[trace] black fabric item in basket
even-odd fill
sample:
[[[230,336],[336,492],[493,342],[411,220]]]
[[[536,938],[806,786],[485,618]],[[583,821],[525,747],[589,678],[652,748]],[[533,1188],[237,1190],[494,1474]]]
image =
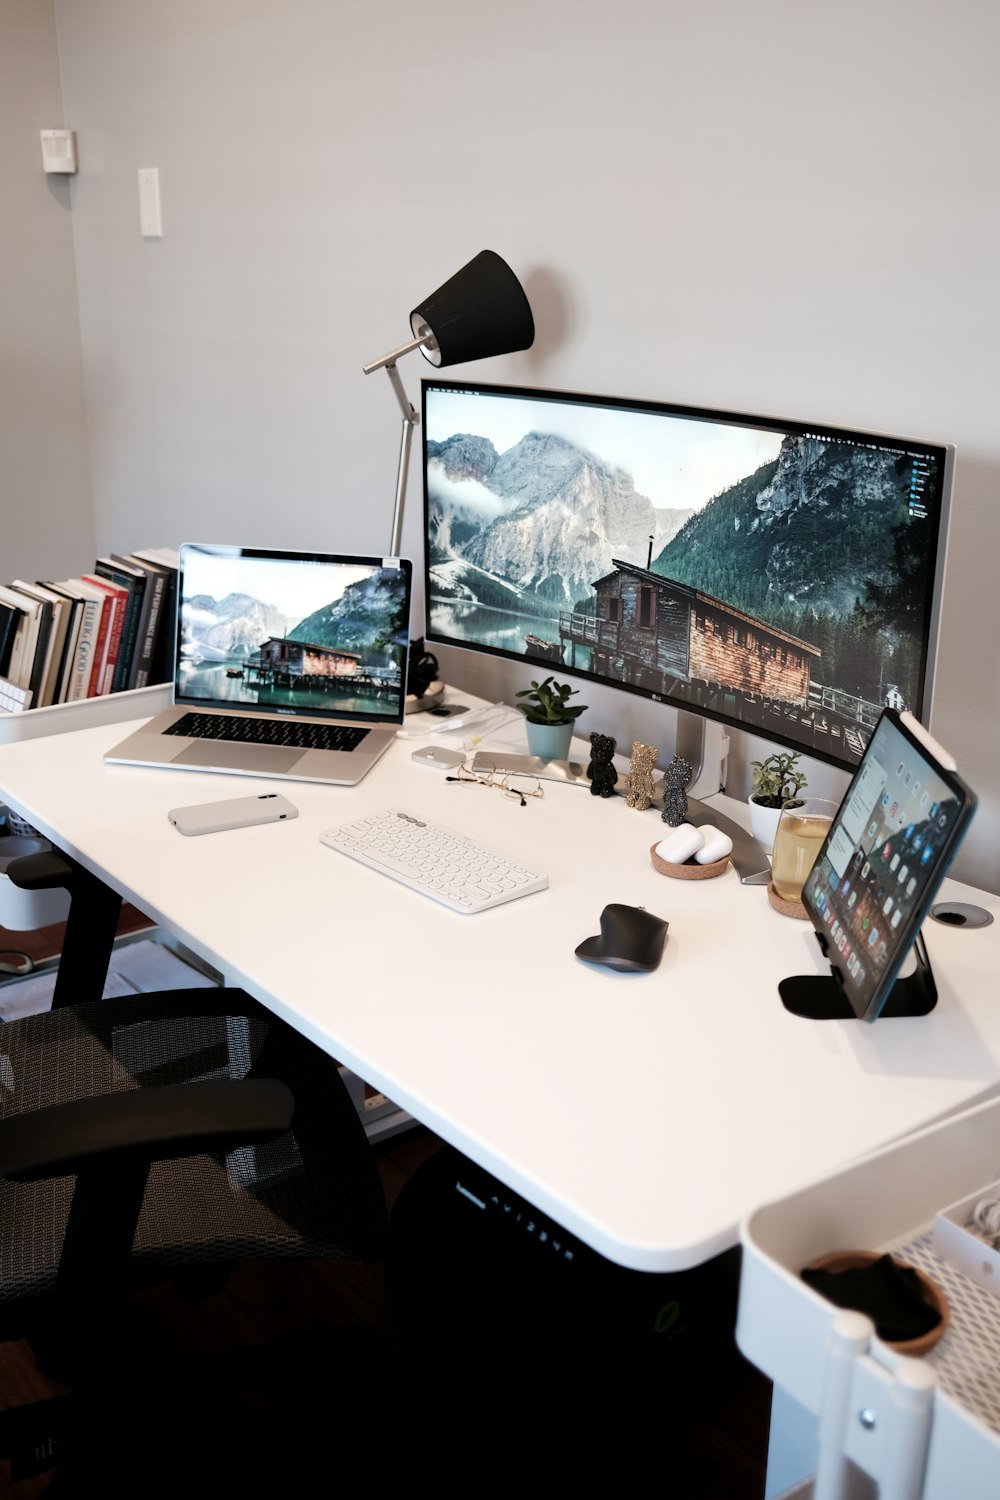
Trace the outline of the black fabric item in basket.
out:
[[[829,1269],[807,1268],[801,1272],[802,1279],[817,1292],[839,1307],[863,1313],[870,1317],[880,1338],[891,1343],[905,1342],[921,1337],[937,1326],[941,1320],[941,1314],[925,1300],[919,1279],[913,1269],[898,1262],[887,1254],[866,1265],[834,1271]]]

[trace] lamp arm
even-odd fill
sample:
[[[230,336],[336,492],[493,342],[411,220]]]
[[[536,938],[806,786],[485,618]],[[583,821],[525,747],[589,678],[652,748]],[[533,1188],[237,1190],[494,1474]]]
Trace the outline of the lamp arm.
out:
[[[407,399],[394,364],[386,366],[386,368],[403,412],[397,479],[389,556],[396,557],[400,556],[402,522],[410,453],[414,428],[419,423],[419,415]]]
[[[391,383],[402,415],[402,427],[390,548],[390,556],[396,557],[400,555],[402,520],[413,430],[419,421],[419,415],[406,395],[396,365],[398,358],[418,348],[437,347],[429,328],[423,327],[419,336],[363,367],[365,375],[384,367]]]
[[[404,421],[411,427],[418,423],[419,417],[412,404],[405,393],[395,362],[384,366],[394,390]]]
[[[396,503],[393,508],[393,532],[387,554],[397,558],[403,533],[403,504],[406,494],[406,476],[409,470],[409,450],[414,439],[414,428],[420,420],[420,414],[414,408],[405,391],[396,368],[396,361],[400,355],[434,342],[427,332],[421,339],[415,339],[372,363],[363,366],[364,374],[369,375],[374,371],[384,370],[390,380],[403,416],[403,429],[399,442],[399,468],[396,473]]]
[[[384,356],[363,366],[363,373],[368,374],[384,367],[394,366],[399,358],[415,349],[427,347],[432,349],[436,348],[436,342],[429,329],[422,325],[420,334],[404,344],[392,350]]]

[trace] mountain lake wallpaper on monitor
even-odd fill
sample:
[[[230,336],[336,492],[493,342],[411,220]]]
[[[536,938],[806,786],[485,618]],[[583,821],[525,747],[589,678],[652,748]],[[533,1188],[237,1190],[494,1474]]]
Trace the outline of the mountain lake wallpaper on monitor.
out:
[[[535,662],[547,673],[562,669],[781,739],[835,764],[856,765],[885,704],[921,715],[931,663],[937,577],[942,550],[947,447],[839,429],[608,398],[427,380],[423,382],[427,639]]]

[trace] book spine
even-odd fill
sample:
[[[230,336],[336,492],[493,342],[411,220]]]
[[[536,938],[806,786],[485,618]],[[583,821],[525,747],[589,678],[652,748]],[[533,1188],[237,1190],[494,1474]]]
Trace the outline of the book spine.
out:
[[[38,629],[35,643],[33,664],[31,670],[29,684],[32,694],[32,701],[37,707],[42,705],[42,692],[48,660],[48,649],[52,626],[52,605],[48,601],[39,605]]]
[[[151,596],[149,610],[145,620],[145,626],[134,683],[135,688],[147,686],[151,680],[151,673],[158,628],[161,617],[166,579],[166,573],[154,572],[147,579],[147,592]]]
[[[150,670],[150,683],[169,682],[174,678],[175,658],[176,612],[179,563],[179,554],[176,549],[166,548],[139,549],[132,554],[140,565],[151,564],[165,572],[166,578],[159,624],[157,629],[152,662]]]
[[[165,582],[160,625],[158,630],[151,670],[151,682],[156,683],[171,681],[174,675],[174,647],[177,589],[177,570],[168,568]]]
[[[123,563],[132,570],[131,575],[135,581],[134,621],[130,622],[130,632],[134,631],[130,643],[130,655],[123,687],[130,690],[142,685],[137,681],[141,655],[151,603],[151,588],[150,575],[144,570],[139,568],[131,559],[112,554],[111,559],[112,566]]]
[[[111,694],[120,649],[127,601],[127,597],[124,593],[113,597],[110,601],[113,607],[113,611],[110,630],[109,647],[103,685],[100,691],[104,694]]]
[[[102,595],[101,599],[88,601],[95,605],[96,615],[96,629],[91,671],[85,696],[94,697],[100,695],[107,656],[110,602],[106,596]]]
[[[125,588],[97,574],[83,575],[82,581],[89,586],[98,588],[106,597],[109,609],[107,646],[101,680],[97,690],[100,696],[112,692],[115,671],[120,647],[128,596]]]
[[[95,573],[109,581],[117,583],[128,590],[129,598],[124,620],[121,640],[112,683],[112,692],[124,691],[130,686],[129,677],[136,646],[144,590],[146,582],[145,575],[126,574],[100,558],[95,565]]]
[[[58,704],[66,700],[71,661],[75,652],[75,644],[79,634],[79,600],[70,594],[59,584],[53,581],[42,582],[42,586],[52,590],[62,599],[65,627],[63,631],[57,660],[53,665],[53,682],[50,702]]]
[[[54,702],[57,689],[59,669],[62,658],[68,622],[68,603],[63,599],[58,599],[53,605],[52,625],[41,697],[39,706],[49,706]]]
[[[69,617],[66,636],[57,676],[54,702],[61,703],[68,701],[81,624],[82,608],[81,600],[75,599],[68,599]]]
[[[22,612],[14,606],[6,603],[0,603],[0,673],[7,681],[20,616]]]
[[[122,633],[113,679],[112,692],[127,690],[132,657],[134,653],[141,608],[141,589],[137,580],[128,580],[128,599],[124,615]]]
[[[25,675],[24,661],[30,624],[28,612],[23,609],[17,622],[15,637],[9,671],[9,677],[16,684],[26,688],[28,684]]]
[[[92,669],[99,625],[99,603],[95,600],[86,599],[81,601],[82,609],[82,621],[75,659],[72,670],[67,701],[78,701],[87,698]]]

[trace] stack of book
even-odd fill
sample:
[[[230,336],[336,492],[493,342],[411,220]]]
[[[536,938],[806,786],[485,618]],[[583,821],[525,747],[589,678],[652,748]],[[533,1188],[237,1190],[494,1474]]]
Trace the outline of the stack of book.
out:
[[[70,579],[27,582],[18,578],[0,588],[0,688],[0,712],[13,707],[42,707],[164,682],[171,678],[178,556],[175,549],[157,548],[96,558],[93,570]]]

